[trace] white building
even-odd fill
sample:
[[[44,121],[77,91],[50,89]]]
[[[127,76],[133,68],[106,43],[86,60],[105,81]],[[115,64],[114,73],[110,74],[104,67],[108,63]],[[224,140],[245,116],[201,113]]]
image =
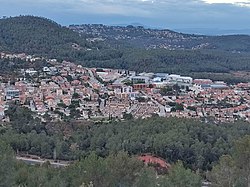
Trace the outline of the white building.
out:
[[[30,75],[34,75],[38,72],[37,71],[32,69],[28,69],[24,72]]]
[[[179,84],[181,85],[183,84],[187,85],[191,85],[193,82],[193,78],[179,75],[171,74],[173,75],[169,75],[168,80],[168,81],[175,82],[177,83],[175,84]]]

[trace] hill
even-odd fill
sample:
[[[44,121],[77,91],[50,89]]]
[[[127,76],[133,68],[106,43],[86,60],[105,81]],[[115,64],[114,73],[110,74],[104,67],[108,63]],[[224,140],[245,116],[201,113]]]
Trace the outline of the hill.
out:
[[[250,36],[244,35],[213,36],[198,35],[190,34],[186,34],[180,33],[166,29],[162,30],[156,29],[145,28],[141,26],[110,26],[99,24],[85,24],[81,25],[70,25],[69,28],[73,30],[82,34],[83,33],[89,36],[88,40],[103,40],[108,41],[112,44],[116,43],[124,46],[136,47],[148,49],[165,49],[172,50],[183,49],[181,50],[189,49],[193,50],[208,49],[212,49],[229,51],[246,52],[250,52]]]
[[[161,48],[170,50],[181,49],[197,49],[201,48],[200,44],[206,36],[199,36],[183,34],[175,32],[170,30],[166,30],[148,29],[141,26],[131,26],[133,25],[125,26],[110,26],[99,24],[87,24],[83,25],[70,25],[69,28],[77,32],[86,34],[89,36],[88,40],[100,40],[107,41],[111,44],[120,44],[120,46],[138,47],[139,48],[152,49]]]
[[[56,57],[61,56],[66,57],[70,54],[72,50],[86,50],[89,46],[88,42],[86,41],[84,37],[72,31],[65,27],[63,27],[49,19],[31,16],[21,16],[4,19],[0,19],[0,51],[22,52],[30,54],[37,54],[52,57]]]

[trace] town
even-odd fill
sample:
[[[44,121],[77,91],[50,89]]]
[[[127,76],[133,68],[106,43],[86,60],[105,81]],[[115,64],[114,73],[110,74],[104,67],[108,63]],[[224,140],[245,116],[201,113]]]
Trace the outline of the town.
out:
[[[9,54],[1,52],[0,55],[1,59],[20,59],[29,62],[33,62],[41,59],[46,60],[48,65],[41,68],[34,68],[20,69],[14,81],[6,81],[1,76],[0,95],[0,117],[2,121],[9,121],[8,117],[5,113],[13,102],[28,108],[44,121],[51,120],[53,121],[73,119],[80,120],[119,120],[137,118],[146,118],[154,116],[167,117],[196,118],[206,122],[208,121],[219,122],[232,122],[236,120],[241,120],[250,121],[250,83],[241,83],[234,85],[229,85],[221,81],[213,81],[209,79],[194,79],[190,77],[180,75],[164,73],[138,73],[134,71],[118,69],[90,68],[83,67],[74,63],[65,61],[60,62],[55,59],[47,59],[40,57],[23,54]]]
[[[90,42],[107,41],[105,40],[112,41],[110,40],[121,41],[125,41],[132,45],[140,46],[140,47],[148,49],[166,49],[170,50],[185,49],[193,49],[191,50],[205,49],[211,47],[211,43],[207,41],[207,37],[198,35],[187,35],[171,31],[172,30],[161,30],[146,28],[142,26],[135,26],[131,25],[127,26],[109,26],[101,24],[83,24],[81,25],[70,25],[69,28],[70,29],[81,34],[85,34],[89,37],[86,39]]]

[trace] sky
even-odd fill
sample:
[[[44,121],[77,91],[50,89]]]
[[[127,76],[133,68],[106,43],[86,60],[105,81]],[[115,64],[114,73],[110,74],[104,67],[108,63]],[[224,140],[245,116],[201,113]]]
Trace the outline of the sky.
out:
[[[63,25],[91,23],[99,23],[111,25],[125,25],[138,23],[148,27],[170,29],[181,32],[207,34],[229,34],[233,33],[244,34],[250,34],[250,0],[166,0],[0,0],[0,16],[34,15],[49,18]]]

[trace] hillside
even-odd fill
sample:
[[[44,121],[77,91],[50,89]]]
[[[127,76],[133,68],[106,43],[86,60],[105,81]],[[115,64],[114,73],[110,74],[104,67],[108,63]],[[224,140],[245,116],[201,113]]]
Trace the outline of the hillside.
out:
[[[250,52],[250,36],[244,35],[213,36],[197,35],[186,34],[180,33],[165,29],[164,30],[152,29],[145,28],[141,26],[134,26],[130,25],[125,27],[126,26],[110,26],[99,24],[84,24],[82,25],[70,25],[69,28],[81,34],[88,35],[88,40],[100,40],[107,41],[111,44],[127,45],[131,47],[136,47],[148,49],[166,49],[170,50],[185,49],[197,50],[206,49],[210,49],[230,51],[245,52]]]
[[[199,78],[210,78],[216,80],[223,80],[229,82],[240,82],[244,79],[232,76],[232,71],[250,71],[250,36],[244,35],[212,36],[197,35],[185,34],[167,30],[148,29],[141,26],[110,26],[99,24],[85,24],[83,25],[70,25],[69,28],[74,31],[86,36],[87,40],[94,44],[98,43],[104,46],[102,50],[98,51],[93,51],[81,58],[81,63],[87,66],[96,67],[96,66],[116,68],[125,68],[141,72],[144,71],[176,73],[190,75]]]
[[[110,26],[99,24],[86,24],[84,25],[70,25],[69,28],[81,34],[85,34],[89,36],[88,40],[94,41],[99,40],[107,41],[111,44],[120,43],[120,45],[126,45],[132,47],[136,47],[149,49],[162,48],[171,50],[178,49],[198,49],[205,48],[205,46],[201,46],[201,42],[207,37],[205,36],[199,36],[183,34],[179,33],[169,30],[165,30],[147,29],[141,26],[136,27],[131,25],[129,26]]]
[[[4,19],[0,19],[0,50],[3,51],[20,52],[24,52],[30,54],[36,54],[54,57],[62,56],[65,57],[70,54],[72,50],[85,50],[89,45],[83,36],[81,37],[76,33],[72,31],[65,27],[63,27],[52,21],[48,19],[44,18],[29,16],[19,16],[21,17],[16,17]]]

